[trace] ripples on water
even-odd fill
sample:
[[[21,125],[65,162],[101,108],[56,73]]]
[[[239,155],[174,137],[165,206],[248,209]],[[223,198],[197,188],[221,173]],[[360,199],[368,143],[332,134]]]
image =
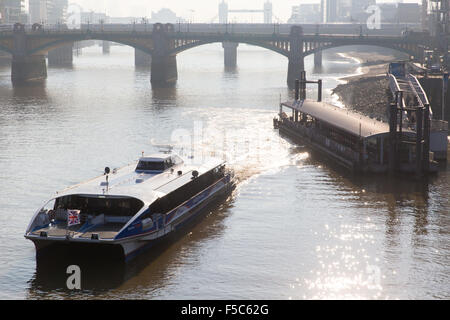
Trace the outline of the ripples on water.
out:
[[[179,82],[175,89],[151,90],[148,70],[134,70],[133,51],[123,47],[112,47],[112,55],[102,57],[100,48],[88,48],[76,59],[73,68],[50,69],[46,85],[12,89],[7,66],[0,69],[0,250],[2,261],[0,268],[0,298],[38,299],[57,298],[85,299],[89,298],[236,299],[387,298],[450,298],[448,269],[450,253],[449,232],[449,173],[445,171],[428,183],[380,178],[351,177],[278,135],[272,128],[272,119],[277,112],[279,101],[293,96],[285,87],[287,61],[276,54],[245,46],[239,46],[238,70],[223,71],[223,54],[220,46],[210,45],[178,55]],[[57,190],[99,174],[105,166],[119,167],[137,159],[142,150],[152,152],[151,139],[166,143],[177,129],[203,133],[198,145],[201,151],[226,157],[236,172],[239,183],[234,195],[217,208],[213,208],[202,221],[171,242],[126,266],[69,260],[36,266],[34,248],[31,242],[24,239],[23,234],[34,211]],[[354,61],[330,54],[321,73],[309,66],[309,78],[325,80],[327,100],[333,101],[329,91],[338,83],[337,78],[355,72],[358,66]],[[75,293],[65,290],[65,269],[69,263],[78,263],[82,266],[83,290]],[[313,64],[310,56],[306,65]]]

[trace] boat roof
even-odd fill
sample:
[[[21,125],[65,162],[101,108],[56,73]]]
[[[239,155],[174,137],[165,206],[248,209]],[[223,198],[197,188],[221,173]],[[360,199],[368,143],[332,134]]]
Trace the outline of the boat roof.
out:
[[[193,171],[199,171],[199,176],[225,163],[223,160],[215,158],[207,158],[198,165],[192,159],[192,163],[187,164],[183,162],[175,165],[167,170],[160,172],[150,172],[140,171],[136,172],[137,161],[122,168],[113,170],[108,176],[108,184],[106,184],[106,176],[102,175],[87,181],[58,192],[56,198],[71,195],[80,195],[96,197],[106,196],[107,197],[132,197],[143,201],[145,205],[149,205],[157,199],[177,189],[191,180]],[[150,161],[163,161],[174,154],[156,154],[140,158],[139,160]],[[181,171],[181,176],[177,173]]]
[[[141,162],[141,160],[146,161],[161,161],[169,158],[174,155],[170,154],[160,153],[155,153],[157,154],[152,154],[148,156],[144,156],[139,159]]]
[[[328,123],[331,125],[349,133],[355,136],[360,136],[363,138],[367,138],[378,135],[385,134],[389,134],[390,129],[389,124],[351,111],[347,109],[341,108],[324,102],[320,102],[309,100],[299,100],[295,101],[285,102],[281,105],[309,115],[315,118]],[[408,130],[404,130],[404,132],[408,132]]]

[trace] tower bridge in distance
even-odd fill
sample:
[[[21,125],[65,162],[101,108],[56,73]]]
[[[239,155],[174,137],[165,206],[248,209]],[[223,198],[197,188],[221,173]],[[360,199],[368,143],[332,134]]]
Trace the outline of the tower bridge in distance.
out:
[[[304,32],[303,26],[293,25],[263,25],[259,28],[253,25],[207,24],[162,24],[158,23],[150,25],[92,25],[78,29],[56,29],[30,28],[17,23],[12,30],[0,32],[0,49],[12,55],[11,79],[14,84],[45,79],[47,75],[46,56],[51,50],[81,41],[90,40],[101,40],[107,42],[114,42],[133,47],[137,50],[151,56],[151,82],[153,86],[171,86],[177,81],[177,54],[193,48],[212,43],[222,43],[225,51],[225,65],[235,66],[237,45],[241,43],[262,47],[282,55],[288,59],[287,82],[289,86],[293,86],[296,78],[304,68],[304,57],[314,54],[316,65],[321,65],[322,50],[336,47],[358,45],[378,46],[397,50],[406,53],[412,60],[423,61],[425,51],[436,46],[436,39],[419,33],[414,36],[390,35],[369,35],[352,31],[345,34],[325,34],[317,32]]]
[[[228,15],[229,17],[229,13],[262,13],[264,18],[264,24],[271,24],[273,16],[273,10],[272,3],[268,1],[264,3],[262,10],[256,9],[229,9],[228,4],[223,0],[219,5],[219,11],[218,16],[220,24],[225,24],[229,22]],[[216,16],[213,21],[218,17]]]

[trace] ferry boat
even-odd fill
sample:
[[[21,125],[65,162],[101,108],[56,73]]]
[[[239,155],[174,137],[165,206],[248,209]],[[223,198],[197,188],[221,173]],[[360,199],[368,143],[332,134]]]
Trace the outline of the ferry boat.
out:
[[[119,256],[121,260],[129,261],[139,253],[181,228],[202,212],[207,205],[230,194],[234,187],[233,172],[226,168],[226,163],[220,159],[210,158],[199,164],[192,164],[175,154],[165,152],[141,157],[137,162],[119,169],[105,168],[104,174],[91,180],[71,187],[60,192],[35,213],[25,233],[25,237],[34,242],[38,258],[43,252],[51,253],[51,248],[60,245],[66,246],[68,250],[85,250],[93,249]]]
[[[278,118],[274,118],[273,127],[279,130],[281,134],[306,145],[312,149],[353,172],[370,173],[415,173],[419,176],[428,173],[438,172],[438,165],[433,159],[433,152],[430,152],[430,124],[429,109],[417,109],[411,110],[417,113],[417,122],[414,129],[405,127],[402,122],[402,115],[406,108],[400,109],[395,105],[390,105],[390,124],[326,103],[322,101],[322,81],[307,81],[304,71],[296,82],[295,100],[281,103]],[[318,84],[318,96],[317,100],[306,99],[306,83],[313,83]],[[284,107],[292,110],[292,115],[285,114]]]

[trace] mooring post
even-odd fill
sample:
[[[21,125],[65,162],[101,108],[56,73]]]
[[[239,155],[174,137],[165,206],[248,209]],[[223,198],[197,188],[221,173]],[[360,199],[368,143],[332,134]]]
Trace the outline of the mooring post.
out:
[[[306,73],[305,71],[301,71],[300,76],[300,100],[305,100],[306,98]],[[302,122],[306,122],[307,118],[305,113],[302,113],[302,114],[301,118]]]
[[[301,71],[300,76],[300,98],[301,100],[305,100],[306,98],[306,73],[305,71]]]
[[[296,79],[295,82],[295,101],[297,102],[299,99],[299,95],[300,83],[299,79]],[[297,110],[296,110],[294,114],[294,121],[297,122],[298,122],[299,118],[298,116],[299,114]]]
[[[295,100],[298,101],[299,99],[299,95],[300,83],[299,79],[296,79],[295,82]]]
[[[318,81],[318,102],[321,102],[322,100],[322,81],[320,78]]]

